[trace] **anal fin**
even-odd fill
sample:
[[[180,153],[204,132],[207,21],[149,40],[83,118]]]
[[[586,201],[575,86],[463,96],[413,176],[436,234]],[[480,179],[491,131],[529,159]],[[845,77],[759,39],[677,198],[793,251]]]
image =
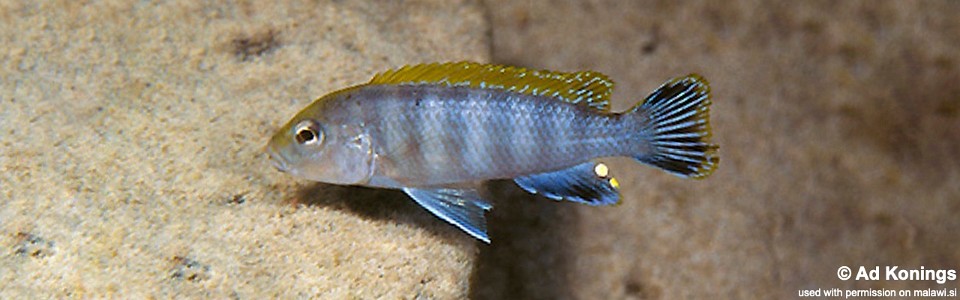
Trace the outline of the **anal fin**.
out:
[[[437,188],[433,189],[403,188],[404,192],[408,194],[413,200],[436,216],[452,224],[472,236],[489,244],[490,240],[486,231],[484,212],[492,208],[491,204],[482,199],[475,190],[469,189]]]
[[[590,205],[609,205],[618,203],[620,198],[619,191],[619,184],[616,179],[610,176],[609,167],[605,164],[591,161],[562,170],[519,177],[514,180],[520,187],[531,193],[539,194],[554,200],[564,200],[582,203]]]

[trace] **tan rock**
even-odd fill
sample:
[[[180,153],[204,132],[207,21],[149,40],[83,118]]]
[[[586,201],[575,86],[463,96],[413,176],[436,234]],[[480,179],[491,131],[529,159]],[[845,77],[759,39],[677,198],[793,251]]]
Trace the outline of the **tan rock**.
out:
[[[0,207],[0,298],[281,298],[464,298],[476,250],[476,241],[419,208],[400,193],[325,186],[302,181],[273,170],[262,151],[270,133],[319,95],[367,80],[376,72],[406,64],[453,60],[487,61],[487,27],[479,4],[472,1],[277,1],[234,4],[190,1],[147,2],[135,1],[98,1],[86,5],[73,1],[6,1],[0,4]]]

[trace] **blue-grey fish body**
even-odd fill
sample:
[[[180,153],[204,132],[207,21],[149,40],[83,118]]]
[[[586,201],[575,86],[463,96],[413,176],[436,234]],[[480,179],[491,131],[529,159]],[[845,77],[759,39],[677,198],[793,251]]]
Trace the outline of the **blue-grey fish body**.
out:
[[[557,101],[544,96],[536,96],[465,87],[444,87],[432,85],[374,85],[357,89],[352,97],[361,108],[356,114],[343,114],[362,121],[375,146],[376,159],[374,176],[384,177],[397,182],[402,186],[437,186],[477,180],[506,179],[570,167],[595,157],[627,155],[646,145],[635,143],[627,138],[639,130],[644,118],[599,112],[586,106]]]
[[[671,80],[634,108],[622,113],[609,112],[609,95],[613,84],[601,74],[588,72],[568,73],[529,70],[464,62],[411,66],[379,74],[370,83],[349,88],[324,96],[303,110],[271,139],[268,151],[279,169],[307,179],[331,183],[402,189],[426,209],[487,243],[483,212],[492,207],[470,188],[469,183],[493,179],[514,179],[523,189],[558,200],[562,199],[596,205],[612,204],[619,201],[619,184],[609,173],[608,166],[594,160],[603,157],[627,156],[681,176],[699,178],[709,175],[717,165],[716,146],[709,143],[710,131],[708,122],[709,90],[706,82],[696,75]]]

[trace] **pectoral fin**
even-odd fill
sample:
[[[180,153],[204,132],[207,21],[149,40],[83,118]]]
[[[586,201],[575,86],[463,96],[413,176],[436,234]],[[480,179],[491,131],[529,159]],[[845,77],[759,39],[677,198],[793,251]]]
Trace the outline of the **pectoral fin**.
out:
[[[583,203],[590,205],[608,205],[618,203],[620,198],[619,191],[619,183],[609,173],[609,169],[606,164],[595,162],[588,162],[566,169],[520,177],[513,179],[520,187],[531,193],[540,194],[554,200],[564,200]]]
[[[454,225],[472,236],[485,242],[491,243],[486,231],[484,212],[492,208],[492,205],[480,198],[476,191],[471,189],[460,189],[442,188],[432,189],[402,188],[417,203],[438,217]]]

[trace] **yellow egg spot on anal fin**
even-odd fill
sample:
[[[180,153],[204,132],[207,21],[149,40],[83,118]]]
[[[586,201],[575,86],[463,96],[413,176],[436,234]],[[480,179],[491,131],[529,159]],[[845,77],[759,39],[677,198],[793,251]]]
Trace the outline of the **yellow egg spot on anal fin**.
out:
[[[603,163],[597,163],[595,167],[594,166],[594,171],[597,176],[601,178],[606,178],[609,174],[609,168]]]

